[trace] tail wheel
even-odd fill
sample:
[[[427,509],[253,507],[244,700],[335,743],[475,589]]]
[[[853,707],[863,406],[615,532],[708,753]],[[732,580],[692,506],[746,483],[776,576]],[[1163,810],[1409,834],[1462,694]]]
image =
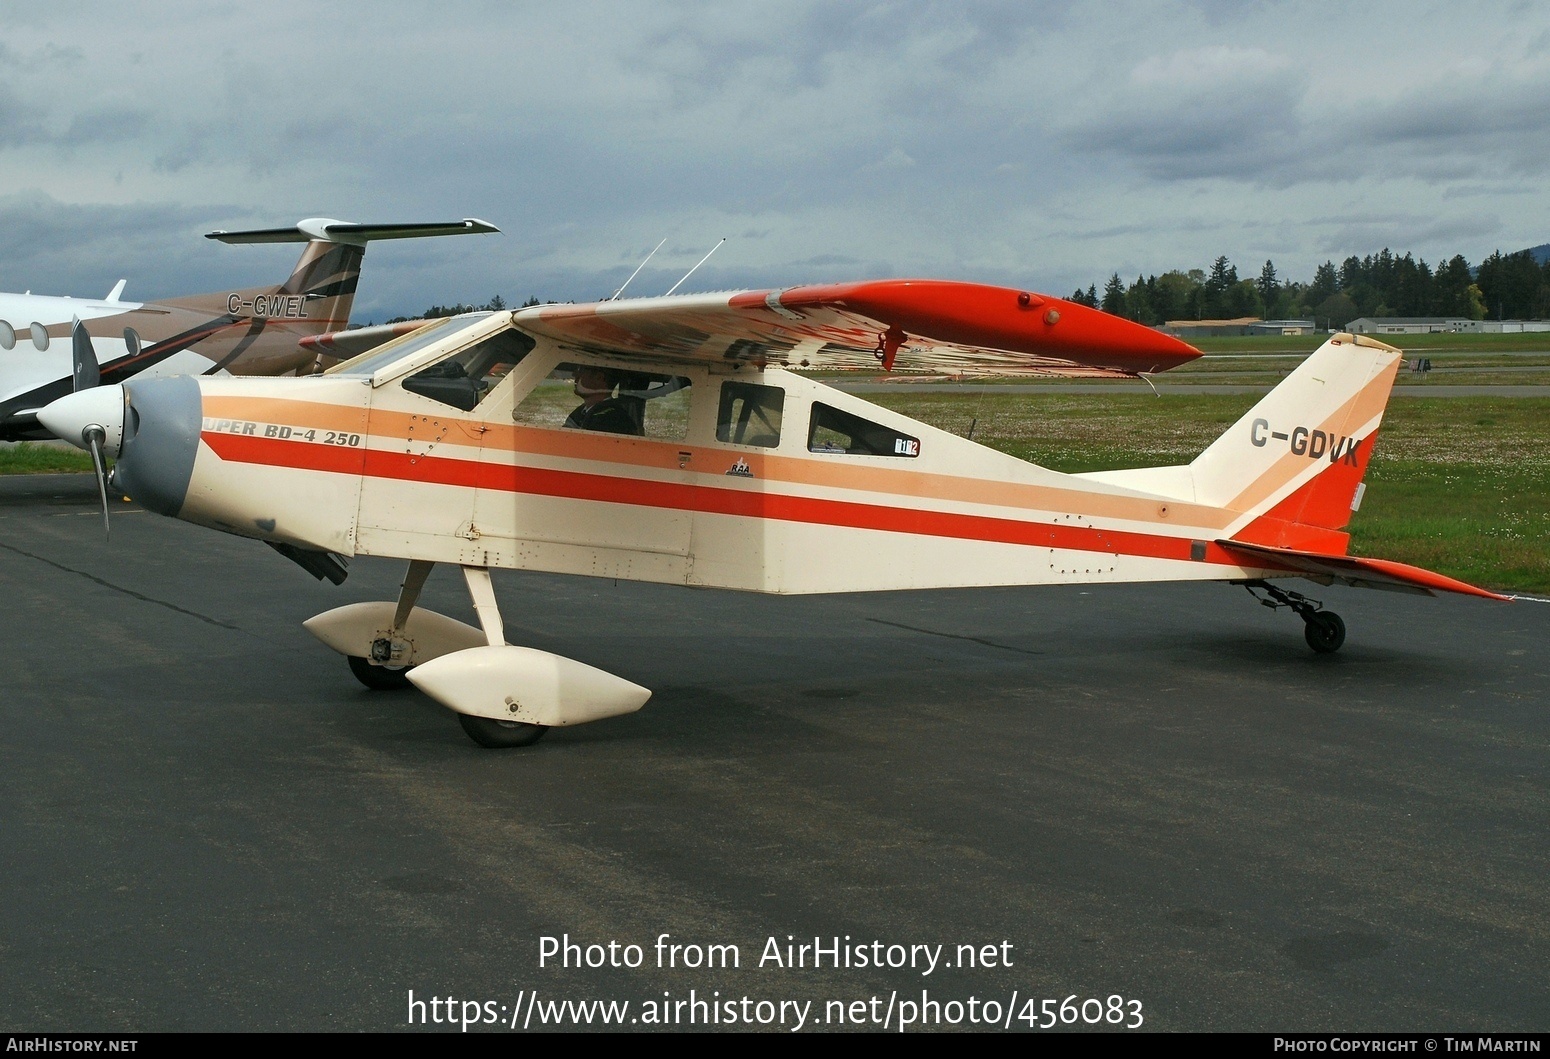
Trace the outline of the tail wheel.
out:
[[[351,672],[363,685],[372,690],[397,690],[409,687],[410,682],[407,675],[412,666],[391,667],[373,664],[363,657],[355,656],[348,656],[348,661]]]
[[[471,739],[482,747],[494,749],[524,747],[534,744],[549,730],[548,726],[514,721],[506,721],[468,715],[459,713],[458,719],[465,732]]]
[[[1317,653],[1324,654],[1336,652],[1343,645],[1346,635],[1345,623],[1335,612],[1319,611],[1306,616],[1305,623],[1305,638],[1309,646]]]

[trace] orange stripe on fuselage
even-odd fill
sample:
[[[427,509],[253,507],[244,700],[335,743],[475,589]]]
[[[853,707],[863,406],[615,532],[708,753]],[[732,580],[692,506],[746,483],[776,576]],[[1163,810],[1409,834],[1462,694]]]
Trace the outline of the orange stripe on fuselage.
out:
[[[364,413],[361,408],[322,402],[301,401],[282,398],[246,397],[206,394],[202,400],[202,416],[208,419],[225,419],[311,427],[322,430],[345,430],[359,433]]]
[[[362,451],[251,436],[208,432],[201,439],[222,460],[307,470],[346,471],[372,477],[506,492],[930,536],[1183,561],[1191,560],[1191,538],[1035,522],[753,491],[738,488],[674,483],[602,474],[494,464],[476,460],[418,455],[373,449],[364,451],[364,469],[357,472]],[[1207,547],[1206,563],[1239,565],[1213,543]]]
[[[455,427],[460,437],[441,437],[441,443],[477,446],[490,453],[520,453],[669,471],[717,472],[721,462],[742,458],[757,478],[791,486],[805,485],[887,495],[1043,511],[1076,512],[1093,517],[1152,523],[1160,521],[1159,504],[1167,506],[1169,523],[1220,530],[1230,523],[1230,512],[1172,499],[1141,498],[1056,486],[990,480],[855,463],[843,455],[799,459],[756,450],[716,448],[606,434],[492,423],[449,416],[439,417],[373,408],[369,420],[370,437],[377,442],[426,442],[425,425],[429,419]],[[205,417],[279,423],[329,430],[360,431],[360,410],[329,403],[278,398],[210,396],[204,398]],[[682,452],[690,455],[686,467],[681,461]]]

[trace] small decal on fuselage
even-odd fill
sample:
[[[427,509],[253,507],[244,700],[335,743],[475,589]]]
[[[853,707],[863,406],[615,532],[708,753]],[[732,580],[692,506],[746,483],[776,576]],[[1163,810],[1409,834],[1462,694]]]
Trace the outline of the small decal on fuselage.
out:
[[[749,477],[753,477],[752,470],[744,458],[739,457],[729,470],[724,473],[728,476]]]
[[[1257,447],[1265,447],[1271,440],[1287,442],[1290,453],[1313,460],[1326,459],[1331,463],[1341,462],[1358,467],[1356,455],[1360,441],[1353,437],[1328,433],[1321,429],[1311,429],[1304,426],[1297,426],[1289,432],[1272,430],[1269,421],[1263,418],[1255,418],[1251,425],[1251,443]]]
[[[229,434],[350,447],[357,447],[363,444],[363,436],[357,433],[243,420],[206,417],[202,421],[201,432]]]
[[[242,310],[248,310],[253,317],[305,319],[304,307],[306,299],[303,295],[258,295],[251,299],[242,299],[240,295],[233,293],[228,296],[228,312],[232,315],[243,315]]]

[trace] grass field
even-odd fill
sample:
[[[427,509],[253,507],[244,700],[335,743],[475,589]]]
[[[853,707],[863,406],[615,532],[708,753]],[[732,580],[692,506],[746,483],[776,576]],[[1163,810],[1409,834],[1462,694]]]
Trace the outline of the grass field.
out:
[[[24,442],[12,445],[0,445],[0,475],[92,472],[91,456],[78,449]]]
[[[1550,398],[1420,398],[1397,400],[1390,404],[1367,478],[1368,491],[1351,527],[1353,553],[1412,562],[1490,588],[1550,593]],[[957,394],[915,393],[906,388],[868,399],[962,436],[974,425],[974,440],[1051,468],[1068,472],[1188,462],[1254,403],[1254,395],[1224,396],[1171,393],[1161,398],[1133,392],[1110,395],[996,393],[994,387]],[[0,447],[0,474],[90,472],[90,458],[75,450],[25,444]]]

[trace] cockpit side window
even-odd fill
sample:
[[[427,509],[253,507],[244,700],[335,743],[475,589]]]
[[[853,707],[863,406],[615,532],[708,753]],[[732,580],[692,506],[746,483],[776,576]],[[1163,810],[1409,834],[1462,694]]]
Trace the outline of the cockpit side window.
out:
[[[679,441],[686,436],[690,412],[691,378],[615,368],[592,364],[561,363],[514,408],[512,419],[520,425],[579,430]]]
[[[498,332],[473,346],[403,379],[404,389],[465,411],[473,411],[486,396],[535,346],[535,341],[523,332],[509,329]]]

